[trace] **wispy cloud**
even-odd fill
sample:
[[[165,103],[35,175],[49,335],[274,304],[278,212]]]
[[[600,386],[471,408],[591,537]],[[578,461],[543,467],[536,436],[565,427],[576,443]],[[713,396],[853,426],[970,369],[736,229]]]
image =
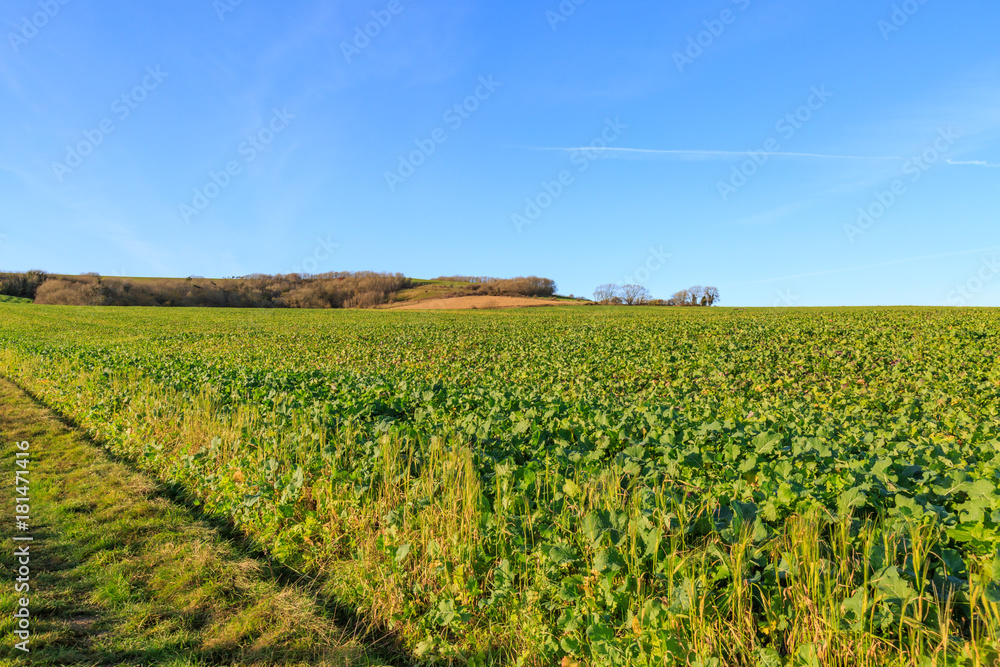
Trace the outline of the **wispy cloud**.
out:
[[[993,168],[1000,168],[1000,164],[994,164],[984,161],[958,161],[947,159],[947,164],[955,166],[975,166]]]
[[[647,149],[616,147],[529,147],[529,150],[573,152],[584,151],[605,152],[611,155],[627,156],[632,155],[642,155],[671,157],[700,160],[742,158],[760,154],[760,151],[693,150],[687,149]],[[847,160],[880,160],[903,161],[909,158],[898,156],[870,156],[834,155],[815,153],[781,152],[767,152],[768,157],[809,158]]]

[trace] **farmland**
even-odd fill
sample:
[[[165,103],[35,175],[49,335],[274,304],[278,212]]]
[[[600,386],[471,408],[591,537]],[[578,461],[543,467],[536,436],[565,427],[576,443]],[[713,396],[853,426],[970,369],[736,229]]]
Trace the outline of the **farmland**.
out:
[[[902,665],[991,664],[1000,656],[1000,359],[1000,315],[986,310],[906,309],[748,310],[577,307],[494,312],[311,311],[75,308],[0,303],[0,373],[68,417],[138,468],[185,489],[205,510],[231,522],[284,564],[324,581],[360,615],[403,636],[416,658],[476,664],[572,665]]]

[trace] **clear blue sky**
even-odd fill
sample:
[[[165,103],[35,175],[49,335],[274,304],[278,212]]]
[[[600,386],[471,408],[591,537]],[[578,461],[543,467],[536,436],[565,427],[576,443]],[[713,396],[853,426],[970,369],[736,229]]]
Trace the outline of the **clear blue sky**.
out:
[[[10,0],[1,7],[0,268],[111,275],[222,276],[298,270],[388,270],[418,277],[458,274],[551,276],[565,294],[590,295],[597,284],[634,279],[661,297],[693,284],[718,285],[725,305],[1000,304],[1000,104],[1000,8],[994,0],[851,0],[573,1],[389,0],[266,2],[262,0]]]

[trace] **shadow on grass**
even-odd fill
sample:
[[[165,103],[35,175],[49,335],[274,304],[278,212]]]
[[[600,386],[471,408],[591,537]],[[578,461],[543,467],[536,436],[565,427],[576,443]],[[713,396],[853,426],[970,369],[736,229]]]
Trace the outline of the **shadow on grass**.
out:
[[[154,494],[183,507],[197,519],[217,532],[230,543],[237,547],[240,554],[265,564],[271,579],[277,583],[302,590],[315,600],[327,619],[348,631],[349,635],[361,642],[380,659],[395,667],[409,667],[417,663],[405,648],[402,640],[398,634],[366,618],[349,605],[343,603],[323,590],[321,578],[299,572],[275,559],[268,554],[250,537],[221,517],[204,512],[199,502],[183,485],[175,483],[158,483]],[[131,462],[121,458],[102,447],[108,457],[115,456],[121,464],[131,466]]]
[[[274,650],[221,645],[209,648],[196,648],[182,638],[157,642],[157,648],[108,651],[92,646],[92,641],[108,623],[94,607],[84,602],[100,582],[81,565],[95,553],[111,549],[114,543],[83,545],[84,558],[72,535],[60,535],[48,526],[36,526],[37,543],[45,545],[46,554],[40,580],[47,590],[60,590],[60,598],[47,607],[38,609],[38,618],[50,621],[61,639],[57,646],[46,646],[45,659],[51,655],[52,664],[109,665],[114,664],[217,665],[233,664],[233,651],[238,650],[241,663],[265,665],[307,664],[303,656],[293,649],[288,656],[276,657]],[[112,451],[102,442],[92,437],[75,420],[50,407],[28,389],[7,379],[41,410],[53,416],[81,442],[102,452],[106,459],[150,480],[153,484],[148,498],[160,498],[179,508],[193,521],[213,530],[232,547],[235,554],[262,564],[260,579],[297,591],[315,601],[317,613],[361,646],[327,650],[321,664],[346,665],[364,664],[368,657],[396,667],[407,667],[417,663],[396,633],[367,619],[353,608],[323,591],[323,577],[305,575],[275,560],[248,536],[222,517],[205,513],[196,499],[180,484],[163,484],[135,466],[135,462]],[[197,629],[209,620],[196,618],[200,610],[171,612],[180,626]],[[68,515],[93,513],[96,508],[89,503],[70,503],[57,508]],[[131,534],[138,538],[140,547],[151,543],[141,527]]]

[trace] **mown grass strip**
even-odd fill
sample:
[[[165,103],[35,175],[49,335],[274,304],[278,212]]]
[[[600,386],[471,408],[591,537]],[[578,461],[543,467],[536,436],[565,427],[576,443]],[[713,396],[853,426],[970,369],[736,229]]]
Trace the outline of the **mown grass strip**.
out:
[[[322,665],[369,666],[383,664],[348,633],[331,621],[305,590],[276,582],[262,562],[248,557],[185,509],[167,499],[152,481],[109,458],[78,431],[69,428],[9,382],[0,380],[0,430],[3,467],[1,506],[9,517],[2,521],[5,565],[12,559],[14,442],[29,441],[32,449],[32,591],[33,634],[30,657],[15,650],[13,613],[17,599],[9,566],[2,569],[0,597],[0,662],[63,665]]]

